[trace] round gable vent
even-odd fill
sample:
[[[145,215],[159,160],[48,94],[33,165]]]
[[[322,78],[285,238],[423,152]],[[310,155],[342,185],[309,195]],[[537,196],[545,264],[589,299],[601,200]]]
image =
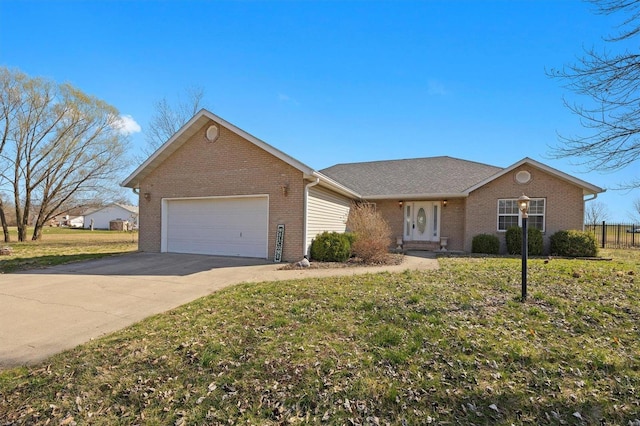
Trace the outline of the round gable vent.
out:
[[[520,184],[525,184],[531,181],[531,176],[530,172],[526,171],[523,170],[516,173],[515,178],[516,181]]]
[[[208,141],[213,142],[217,139],[219,135],[219,131],[217,126],[216,125],[212,125],[210,126],[209,126],[206,132],[206,137]]]

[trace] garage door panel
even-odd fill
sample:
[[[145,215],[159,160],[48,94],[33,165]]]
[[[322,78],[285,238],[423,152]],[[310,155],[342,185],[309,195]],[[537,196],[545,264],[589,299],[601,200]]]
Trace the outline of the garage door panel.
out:
[[[166,240],[167,252],[256,257],[267,258],[268,218],[268,199],[264,197],[249,197],[247,198],[200,199],[168,200],[166,205],[167,211]]]

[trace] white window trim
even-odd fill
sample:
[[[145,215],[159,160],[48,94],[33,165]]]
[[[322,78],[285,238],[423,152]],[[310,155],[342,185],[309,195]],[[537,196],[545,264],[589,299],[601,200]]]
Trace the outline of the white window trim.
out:
[[[499,220],[501,216],[516,216],[511,214],[499,214],[500,204],[501,201],[515,201],[517,204],[518,198],[505,198],[497,200],[496,209],[496,226],[497,232],[505,233],[508,229],[500,229],[500,220]],[[546,206],[547,208],[546,198],[542,197],[537,198],[531,198],[530,202],[531,201],[537,201],[542,200],[544,201],[543,210],[543,214],[536,214],[529,213],[527,217],[537,216],[535,217],[542,216],[543,220],[542,221],[543,226],[542,227],[541,232],[544,233],[546,228]],[[518,209],[518,226],[522,228],[522,212]]]

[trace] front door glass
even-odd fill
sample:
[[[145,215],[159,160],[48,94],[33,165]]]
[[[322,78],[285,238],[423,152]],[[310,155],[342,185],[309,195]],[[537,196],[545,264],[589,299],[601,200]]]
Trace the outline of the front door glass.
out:
[[[407,239],[410,239],[412,234],[412,222],[411,209],[411,205],[407,205],[406,207],[405,226],[405,235]]]
[[[427,201],[423,202],[415,202],[407,203],[405,210],[405,239],[416,241],[439,241],[440,213],[439,202]]]
[[[424,207],[420,207],[418,211],[416,220],[417,224],[417,229],[419,233],[421,236],[425,233],[427,222],[427,218]]]

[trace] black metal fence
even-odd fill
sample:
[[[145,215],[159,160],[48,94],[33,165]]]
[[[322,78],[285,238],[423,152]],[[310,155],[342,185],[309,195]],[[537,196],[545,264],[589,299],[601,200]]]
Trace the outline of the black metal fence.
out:
[[[585,231],[592,232],[595,236],[600,248],[627,248],[640,247],[640,224],[634,224],[630,223],[624,224],[609,224],[604,221],[600,224],[593,224],[585,225]]]

